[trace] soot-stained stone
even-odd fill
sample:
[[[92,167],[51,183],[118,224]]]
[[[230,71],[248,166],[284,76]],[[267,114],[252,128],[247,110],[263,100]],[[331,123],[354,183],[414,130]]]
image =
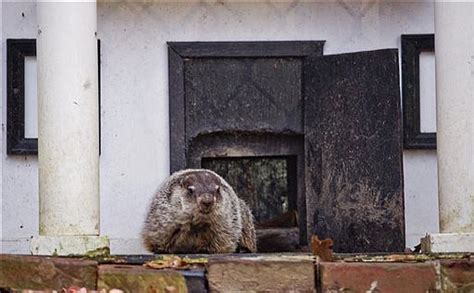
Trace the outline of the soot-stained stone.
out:
[[[307,210],[310,231],[323,239],[330,236],[334,241],[334,252],[373,252],[402,251],[404,247],[404,210],[402,172],[399,79],[397,50],[379,50],[375,51],[309,58],[304,68],[305,82],[305,143]]]
[[[304,60],[309,56],[322,56],[324,41],[278,41],[274,42],[169,42],[170,118],[170,168],[172,172],[188,167],[189,159],[188,154],[193,151],[192,145],[199,137],[216,134],[234,134],[245,133],[260,134],[301,135],[303,131],[302,69]]]
[[[198,134],[223,131],[249,131],[284,132],[302,133],[302,105],[301,84],[302,58],[197,58],[185,61],[185,67],[186,127],[186,133],[189,138],[195,138]]]

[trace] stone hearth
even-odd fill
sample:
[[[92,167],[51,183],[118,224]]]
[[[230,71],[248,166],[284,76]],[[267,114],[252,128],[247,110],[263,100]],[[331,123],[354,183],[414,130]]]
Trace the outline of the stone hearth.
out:
[[[24,290],[33,290],[43,292],[75,288],[86,288],[89,292],[96,291],[107,292],[115,288],[126,292],[199,292],[260,291],[281,291],[296,290],[300,292],[333,292],[341,290],[355,292],[437,292],[472,292],[474,288],[474,258],[468,255],[439,255],[433,256],[408,254],[395,256],[367,255],[363,256],[337,255],[338,261],[332,262],[323,262],[309,254],[260,254],[258,255],[218,255],[206,256],[207,264],[200,268],[188,270],[157,270],[144,267],[143,263],[159,256],[111,256],[101,259],[86,260],[77,258],[0,255],[0,292],[29,292]]]

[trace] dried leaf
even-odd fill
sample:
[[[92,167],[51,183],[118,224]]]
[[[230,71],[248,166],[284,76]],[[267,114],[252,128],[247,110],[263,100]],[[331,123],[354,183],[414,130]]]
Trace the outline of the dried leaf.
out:
[[[329,238],[320,241],[317,235],[312,235],[311,242],[312,251],[314,255],[318,256],[324,261],[333,261],[334,259],[332,247],[333,247],[333,240]]]
[[[207,258],[182,258],[178,256],[170,255],[172,256],[165,256],[161,259],[150,261],[144,264],[144,266],[155,269],[165,269],[169,268],[174,269],[189,269],[193,265],[198,265],[207,263]]]

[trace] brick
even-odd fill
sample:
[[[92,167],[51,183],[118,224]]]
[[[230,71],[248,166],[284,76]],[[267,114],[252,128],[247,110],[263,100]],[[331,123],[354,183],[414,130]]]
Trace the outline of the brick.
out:
[[[270,256],[246,257],[216,257],[210,258],[207,267],[207,275],[210,292],[254,291],[277,291],[281,292],[286,291],[311,292],[315,292],[315,269],[313,257],[308,256]]]
[[[119,289],[125,292],[164,292],[168,293],[181,292],[187,292],[187,288],[185,279],[181,273],[177,271],[167,270],[158,270],[146,268],[142,266],[132,265],[100,265],[98,272],[99,274],[97,287],[99,291],[103,289],[108,290],[115,289]]]
[[[474,292],[474,260],[444,260],[440,261],[441,283],[443,292]]]
[[[39,290],[59,290],[70,287],[84,287],[88,289],[95,289],[97,281],[97,262],[89,260],[84,260],[68,258],[27,256],[11,255],[0,255],[0,288],[24,289]]]
[[[336,292],[340,291],[349,292],[407,292],[414,293],[419,292],[436,291],[437,276],[434,262],[418,263],[367,263],[321,262],[320,265],[319,275],[320,285],[323,292]]]

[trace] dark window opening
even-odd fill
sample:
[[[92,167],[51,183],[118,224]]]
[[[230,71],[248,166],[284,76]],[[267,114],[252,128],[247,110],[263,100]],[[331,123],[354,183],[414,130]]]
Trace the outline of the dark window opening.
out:
[[[297,202],[297,156],[269,156],[267,157],[230,157],[202,158],[201,164],[203,168],[212,170],[223,177],[233,188],[239,197],[246,201],[253,213],[257,230],[258,242],[258,250],[262,252],[269,251],[275,251],[294,250],[299,247],[299,238]],[[275,241],[275,238],[283,238],[283,241]]]

